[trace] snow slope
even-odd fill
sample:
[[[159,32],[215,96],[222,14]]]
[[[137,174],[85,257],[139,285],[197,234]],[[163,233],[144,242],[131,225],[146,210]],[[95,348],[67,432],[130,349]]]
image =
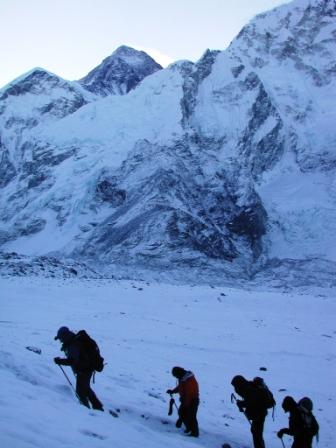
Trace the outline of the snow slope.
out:
[[[266,447],[273,448],[281,446],[275,432],[288,423],[280,402],[288,394],[298,399],[308,394],[315,404],[315,414],[320,424],[320,447],[334,448],[336,440],[334,430],[336,397],[334,383],[336,369],[335,346],[336,331],[334,318],[336,309],[334,293],[331,289],[302,293],[203,286],[186,286],[130,281],[38,279],[28,278],[16,279],[0,279],[1,297],[1,333],[0,379],[2,386],[0,413],[0,446],[11,448],[108,447],[127,448],[142,446],[150,448],[179,446],[183,448],[195,447],[218,448],[224,442],[229,442],[233,448],[246,448],[252,446],[248,425],[244,417],[230,401],[231,390],[230,381],[236,373],[247,377],[262,376],[274,393],[278,404],[274,423],[268,415],[265,432]],[[107,409],[120,410],[118,418],[91,411],[78,404],[60,369],[53,362],[53,357],[59,356],[59,343],[53,339],[60,325],[66,325],[75,330],[85,328],[96,339],[107,362],[104,371],[96,376],[95,390]],[[172,417],[167,417],[168,397],[164,391],[175,384],[170,372],[173,365],[180,365],[195,372],[200,384],[201,402],[199,411],[200,439],[191,439],[175,428],[176,411]],[[41,349],[40,355],[26,349],[27,345]],[[70,370],[66,368],[69,377],[73,380]],[[291,441],[285,436],[286,447]]]

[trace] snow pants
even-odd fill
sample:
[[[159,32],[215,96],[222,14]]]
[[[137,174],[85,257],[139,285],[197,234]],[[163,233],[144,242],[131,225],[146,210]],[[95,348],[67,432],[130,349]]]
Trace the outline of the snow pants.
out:
[[[93,409],[103,410],[103,406],[93,391],[90,386],[90,382],[93,372],[89,371],[87,372],[81,372],[77,373],[76,378],[76,392],[82,404],[90,408],[90,402]]]
[[[183,422],[186,428],[186,432],[189,432],[191,436],[198,437],[199,435],[199,430],[197,418],[197,414],[199,403],[199,399],[195,399],[191,401],[191,403],[187,406],[181,405],[179,409],[179,415]]]
[[[265,448],[265,444],[263,438],[263,432],[265,419],[266,415],[260,415],[262,416],[257,416],[252,419],[251,426],[251,431],[253,438],[254,448]]]
[[[308,436],[303,435],[294,437],[294,441],[291,448],[312,448],[312,444],[313,438],[312,436]]]

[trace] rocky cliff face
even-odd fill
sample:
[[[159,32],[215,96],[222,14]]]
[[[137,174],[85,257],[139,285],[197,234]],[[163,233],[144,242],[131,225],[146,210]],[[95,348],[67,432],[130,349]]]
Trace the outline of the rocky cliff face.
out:
[[[286,260],[286,266],[300,265],[287,261],[321,259],[335,261],[332,237],[336,222],[335,144],[336,134],[334,129],[336,92],[334,56],[335,52],[336,18],[335,1],[297,0],[257,17],[246,26],[225,52],[205,52],[197,64],[183,60],[162,71],[151,65],[150,72],[135,89],[126,87],[133,76],[118,63],[115,77],[109,77],[111,84],[118,78],[120,89],[91,88],[96,95],[88,100],[83,93],[83,105],[61,118],[43,123],[40,119],[34,129],[24,124],[11,153],[7,150],[8,142],[2,140],[2,178],[0,203],[1,223],[0,239],[3,249],[38,255],[52,252],[107,263],[118,263],[169,268],[176,266],[213,266],[238,275],[250,275],[275,260]],[[81,81],[81,92],[105,77],[105,61],[100,68],[98,77],[94,71]],[[125,95],[96,98],[117,91]]]

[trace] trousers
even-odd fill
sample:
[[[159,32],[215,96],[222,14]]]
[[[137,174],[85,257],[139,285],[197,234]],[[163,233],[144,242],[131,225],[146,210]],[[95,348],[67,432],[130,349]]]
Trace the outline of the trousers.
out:
[[[265,444],[263,438],[263,430],[264,428],[265,416],[263,415],[259,416],[252,419],[251,426],[251,431],[253,438],[254,448],[265,448]]]
[[[90,402],[93,409],[103,410],[103,406],[90,386],[90,383],[93,372],[91,370],[86,372],[81,372],[77,373],[76,378],[76,392],[78,397],[82,404],[89,408],[90,408]]]
[[[199,403],[199,399],[195,399],[191,401],[191,403],[186,406],[182,404],[181,405],[179,409],[179,414],[186,428],[186,430],[188,433],[189,431],[191,436],[198,437],[199,435],[199,430],[197,418],[197,414]]]

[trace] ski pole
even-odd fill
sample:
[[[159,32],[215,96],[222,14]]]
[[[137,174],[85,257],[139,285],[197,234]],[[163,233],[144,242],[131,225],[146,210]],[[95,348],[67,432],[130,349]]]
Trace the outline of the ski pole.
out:
[[[281,437],[280,441],[281,440],[283,448],[285,448],[285,445],[283,440]]]
[[[232,392],[231,397],[231,402],[232,404],[234,400],[235,401],[238,407],[237,401],[238,401],[235,395]],[[246,414],[245,410],[244,409],[243,413],[245,416],[251,427],[251,422],[247,415]]]
[[[65,372],[61,365],[57,364],[60,368],[64,375],[71,387],[77,398],[80,402],[81,403],[80,397],[78,395],[76,391],[69,378]]]

